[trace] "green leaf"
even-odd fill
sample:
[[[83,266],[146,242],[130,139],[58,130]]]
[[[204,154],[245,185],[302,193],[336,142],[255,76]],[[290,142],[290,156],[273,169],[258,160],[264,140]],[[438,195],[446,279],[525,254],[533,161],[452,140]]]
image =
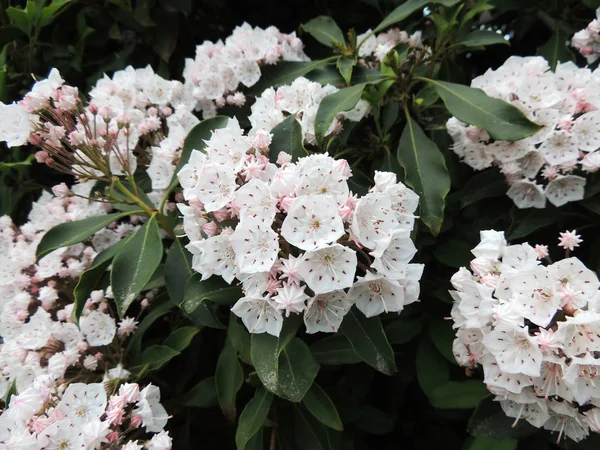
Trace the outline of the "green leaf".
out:
[[[21,31],[29,36],[30,34],[33,23],[29,17],[26,10],[12,7],[8,7],[5,11],[8,16]],[[34,3],[29,0],[28,5]]]
[[[211,376],[202,380],[198,383],[182,397],[182,405],[191,407],[208,408],[217,405],[217,395],[216,391],[215,378]]]
[[[328,16],[319,16],[300,26],[306,32],[313,36],[317,41],[328,47],[334,47],[334,43],[342,44],[346,41],[343,32],[332,18]]]
[[[252,95],[260,95],[266,89],[271,87],[274,88],[289,84],[299,77],[305,76],[315,69],[332,63],[334,59],[339,58],[336,56],[321,60],[302,62],[283,61],[275,65],[261,67],[261,79],[248,91]]]
[[[235,438],[237,450],[245,450],[246,446],[250,440],[263,426],[267,418],[273,398],[273,394],[262,387],[256,390],[253,398],[246,405],[239,418],[238,425]]]
[[[308,450],[338,450],[332,441],[331,433],[335,433],[328,429],[309,414],[306,413],[304,409],[294,404],[294,420],[296,440],[297,449]]]
[[[78,323],[86,303],[91,293],[96,287],[98,283],[105,274],[111,260],[106,260],[97,265],[94,265],[83,272],[73,292],[74,298],[74,306],[72,316],[75,323]]]
[[[353,307],[344,318],[340,328],[341,331],[348,340],[356,352],[362,359],[365,362],[380,372],[388,375],[392,375],[397,371],[395,361],[394,354],[385,334],[379,317],[366,318],[362,313],[357,313]]]
[[[160,264],[154,272],[151,277],[147,284],[143,287],[143,291],[151,290],[160,288],[165,286],[164,269],[164,264]]]
[[[363,90],[366,85],[364,82],[347,88],[341,89],[334,93],[325,96],[319,105],[315,118],[315,134],[318,141],[322,142],[327,131],[338,113],[352,110],[360,100]]]
[[[251,341],[250,334],[242,324],[240,324],[238,317],[231,312],[228,325],[227,338],[231,343],[238,353],[240,358],[246,363],[251,364]]]
[[[467,430],[472,436],[485,436],[495,438],[503,438],[516,439],[534,434],[539,430],[531,425],[525,420],[520,420],[515,423],[514,418],[507,417],[502,409],[499,402],[494,401],[490,395],[481,401],[473,413],[468,423]]]
[[[501,44],[510,45],[508,41],[505,39],[503,34],[488,30],[477,30],[468,34],[463,38],[456,43],[468,47],[475,47],[492,45],[497,44]]]
[[[52,22],[57,16],[63,12],[71,1],[72,0],[53,0],[50,4],[42,9],[40,17],[38,26],[42,27],[46,26]]]
[[[456,334],[452,326],[452,321],[440,319],[434,319],[431,323],[428,329],[429,335],[435,347],[447,360],[453,364],[457,364],[453,352],[452,347]]]
[[[122,218],[129,216],[133,212],[124,212],[111,214],[60,224],[49,230],[42,238],[36,250],[36,257],[38,261],[46,255],[57,249],[79,243],[85,240],[101,229]]]
[[[334,404],[325,391],[315,383],[313,384],[302,400],[302,403],[315,418],[325,425],[335,430],[342,431],[343,427],[340,417]]]
[[[151,278],[155,270],[160,264],[163,254],[163,246],[156,218],[154,214],[133,236],[114,258],[111,274],[111,285],[120,318],[124,316],[128,308]]]
[[[468,267],[474,255],[471,252],[472,246],[461,240],[454,238],[441,243],[435,247],[433,252],[436,259],[444,265],[455,268]]]
[[[292,156],[292,161],[295,162],[300,157],[307,156],[308,154],[303,144],[303,136],[302,127],[293,113],[271,130],[272,136],[272,141],[270,147],[273,150],[270,154],[271,163],[277,160],[279,152],[283,151]]]
[[[163,344],[179,352],[183,352],[190,344],[195,335],[199,332],[199,328],[192,327],[186,326],[188,327],[180,327],[175,330],[164,340]]]
[[[480,200],[504,196],[508,188],[505,177],[497,170],[493,169],[478,173],[467,181],[462,190],[455,194],[460,200],[460,209],[464,208]]]
[[[483,90],[458,84],[423,78],[418,79],[434,85],[438,93],[444,102],[449,112],[463,122],[474,125],[486,131],[494,140],[516,141],[530,136],[536,133],[541,127],[531,121],[517,108],[502,100],[487,96]]]
[[[361,357],[356,352],[346,337],[341,334],[331,335],[316,342],[310,346],[313,355],[319,364],[326,365],[333,365],[354,364],[362,361]]]
[[[416,361],[416,370],[418,382],[420,386],[430,400],[430,402],[436,388],[443,385],[449,381],[449,365],[439,353],[434,346],[428,337],[424,335],[421,339],[417,348]]]
[[[183,239],[176,237],[168,252],[165,260],[164,271],[165,285],[170,297],[174,304],[180,304],[184,299],[186,282],[187,283],[194,273],[191,267],[191,254],[183,247]]]
[[[397,160],[404,170],[406,184],[415,190],[419,197],[420,215],[423,222],[427,225],[434,236],[439,234],[444,217],[445,198],[450,189],[450,177],[447,170],[444,157],[434,142],[427,137],[417,122],[407,115],[407,122],[400,139],[397,151]]]
[[[476,407],[480,401],[489,395],[489,391],[485,385],[481,380],[467,380],[462,382],[450,381],[434,388],[429,399],[432,406],[442,409],[471,409]]]
[[[227,419],[233,422],[236,417],[236,396],[244,381],[244,375],[243,370],[238,360],[235,350],[231,344],[226,342],[219,356],[216,367],[215,376],[215,382],[218,402],[220,407]]]
[[[555,223],[561,218],[559,212],[548,209],[534,209],[529,211],[515,210],[512,215],[513,217],[513,221],[507,233],[507,240],[514,240],[521,239],[540,229],[545,228]]]
[[[463,448],[466,450],[516,450],[518,445],[518,440],[512,439],[500,439],[488,437],[480,436],[478,437],[470,437]]]
[[[130,338],[126,349],[126,353],[132,355],[134,359],[141,351],[141,345],[144,334],[156,320],[168,313],[173,307],[173,305],[166,294],[161,294],[153,300],[149,307],[150,310],[140,323]]]
[[[181,306],[186,313],[191,314],[206,301],[213,302],[222,305],[231,306],[244,295],[239,286],[227,284],[221,277],[212,277],[202,282],[200,274],[194,274],[188,281],[185,286],[184,300]]]
[[[92,263],[92,266],[97,266],[105,262],[110,262],[118,252],[122,250],[125,246],[128,240],[132,238],[133,234],[126,238],[122,239],[115,244],[105,249],[96,255]]]
[[[154,371],[160,369],[165,364],[181,353],[165,345],[154,345],[145,349],[134,361],[132,368],[140,373],[147,371]]]
[[[419,334],[422,328],[422,320],[416,317],[404,317],[401,314],[398,318],[391,321],[385,326],[385,332],[390,343],[393,344],[403,344],[410,341],[414,337]]]
[[[537,54],[544,57],[548,62],[552,70],[554,70],[559,62],[564,63],[574,60],[575,58],[568,46],[569,36],[557,25],[552,36],[546,43],[537,49]]]
[[[407,0],[391,12],[372,32],[377,33],[386,28],[403,20],[415,12],[424,8],[428,4],[440,4],[444,6],[452,6],[458,3],[461,0],[439,0],[435,1],[425,0]]]
[[[181,169],[188,161],[193,150],[203,151],[206,145],[205,140],[209,140],[214,130],[226,127],[230,117],[224,116],[216,116],[202,121],[193,127],[191,131],[186,136],[180,158],[175,170],[173,177],[169,186],[168,191],[171,192],[178,184],[178,180],[177,175]]]
[[[355,60],[344,56],[342,56],[337,60],[336,65],[340,73],[348,85],[350,85],[354,66],[355,66]]]

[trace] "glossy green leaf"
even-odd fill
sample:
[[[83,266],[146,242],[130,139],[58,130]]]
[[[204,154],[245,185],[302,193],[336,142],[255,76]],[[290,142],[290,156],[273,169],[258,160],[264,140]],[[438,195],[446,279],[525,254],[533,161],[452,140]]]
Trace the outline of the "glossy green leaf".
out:
[[[334,93],[324,97],[319,105],[315,118],[315,134],[318,141],[322,142],[326,133],[336,116],[341,112],[352,110],[356,105],[360,99],[366,83],[362,83],[347,88],[341,89]]]
[[[164,271],[165,285],[171,299],[175,304],[180,304],[184,299],[186,284],[194,273],[191,267],[191,255],[184,247],[182,238],[176,238],[169,249],[165,260]]]
[[[134,361],[132,365],[132,369],[138,371],[139,373],[147,371],[154,371],[159,369],[173,358],[181,353],[165,345],[153,345],[143,350],[141,354]]]
[[[444,6],[452,6],[460,2],[460,0],[407,0],[400,5],[395,9],[374,29],[374,33],[376,33],[403,20],[412,14],[419,10],[421,10],[428,4],[440,4]]]
[[[450,189],[450,177],[447,170],[444,157],[434,142],[428,138],[417,122],[408,116],[406,125],[402,133],[397,150],[397,158],[405,173],[405,181],[419,196],[419,210],[421,219],[429,228],[433,235],[439,234],[444,218],[445,199]]]
[[[339,448],[333,443],[332,435],[335,431],[330,430],[318,421],[302,407],[294,405],[294,416],[295,442],[296,446],[291,448],[306,450],[336,450]]]
[[[181,352],[185,350],[190,344],[195,335],[199,332],[198,328],[188,326],[186,327],[181,327],[176,329],[163,341],[163,345],[165,345],[177,351]]]
[[[206,145],[204,141],[210,139],[214,130],[226,127],[230,117],[224,116],[216,116],[211,118],[203,120],[192,128],[185,138],[184,144],[179,161],[176,167],[173,177],[169,186],[168,191],[172,191],[178,184],[177,174],[188,161],[193,150],[203,151]]]
[[[440,319],[431,320],[428,330],[432,342],[440,354],[444,356],[446,360],[453,364],[457,364],[456,360],[454,356],[452,346],[456,335],[455,331],[452,327],[452,321]]]
[[[235,349],[227,341],[218,358],[215,373],[215,382],[218,402],[221,409],[228,420],[234,421],[236,417],[236,401],[237,393],[241,387],[244,381],[244,375],[243,370],[238,360]]]
[[[537,433],[538,429],[531,425],[525,420],[520,420],[515,424],[514,418],[507,417],[502,409],[499,402],[493,400],[493,396],[488,396],[479,403],[468,422],[467,431],[474,436],[486,436],[496,438],[516,439]]]
[[[340,330],[348,340],[356,352],[362,359],[365,362],[380,372],[388,375],[392,375],[397,371],[395,361],[394,354],[385,334],[379,317],[366,318],[364,315],[353,308],[344,318]]]
[[[462,45],[466,47],[472,47],[487,46],[496,44],[500,44],[509,45],[509,41],[506,40],[503,33],[498,33],[494,31],[484,30],[477,30],[473,31],[458,41],[458,44]]]
[[[290,115],[271,130],[272,140],[270,147],[273,151],[269,154],[271,162],[275,162],[278,158],[279,152],[285,152],[292,156],[292,161],[295,162],[300,157],[307,156],[308,154],[303,144],[303,136],[302,127],[294,115]]]
[[[341,431],[343,430],[343,426],[335,405],[325,391],[319,385],[314,383],[313,384],[302,400],[302,403],[311,414],[318,420],[325,425],[335,430]]]
[[[531,121],[517,108],[502,100],[487,96],[483,90],[449,82],[419,78],[433,85],[444,102],[450,113],[463,122],[474,125],[488,132],[491,137],[496,140],[515,141],[523,139],[536,133],[541,127]]]
[[[244,325],[240,323],[239,318],[231,312],[228,325],[227,338],[231,343],[238,353],[240,358],[246,363],[251,364],[251,341],[250,334],[247,330]]]
[[[508,190],[508,186],[505,178],[497,169],[490,169],[478,173],[469,179],[462,189],[455,194],[460,200],[460,209],[464,208],[481,200],[504,196]]]
[[[292,83],[296,78],[304,76],[308,74],[312,71],[318,68],[332,63],[337,56],[321,60],[301,62],[284,61],[272,66],[263,66],[261,69],[262,74],[260,79],[255,85],[250,88],[249,93],[253,95],[260,95],[266,89],[271,87],[275,88]]]
[[[328,47],[334,47],[334,43],[342,44],[346,41],[343,32],[332,18],[328,16],[319,16],[302,25],[301,28],[315,38],[319,42]]]
[[[393,344],[402,344],[408,342],[420,333],[422,326],[422,322],[420,318],[410,316],[405,318],[401,314],[398,318],[387,323],[385,327],[385,332],[390,343]]]
[[[161,294],[155,298],[149,306],[149,310],[139,324],[132,335],[128,340],[126,351],[126,354],[130,355],[134,358],[141,353],[141,345],[144,334],[152,325],[157,320],[168,313],[174,306],[170,301],[166,294]]]
[[[434,407],[442,409],[471,409],[476,407],[483,399],[489,395],[489,391],[484,383],[480,380],[466,380],[461,382],[453,381],[449,381],[439,386],[434,387],[429,398],[430,402]]]
[[[240,415],[236,432],[235,438],[237,450],[245,450],[247,445],[250,440],[263,426],[267,418],[273,398],[273,394],[262,387],[256,390],[253,398],[248,403]]]
[[[316,360],[323,365],[331,365],[354,364],[362,361],[361,357],[356,352],[346,337],[340,333],[332,336],[328,336],[316,342],[310,346],[311,351]]]
[[[74,301],[74,306],[72,316],[74,322],[78,323],[86,303],[92,291],[96,289],[96,287],[101,279],[106,273],[106,271],[110,263],[110,259],[102,262],[98,265],[94,265],[82,273],[76,286],[73,291]]]
[[[181,306],[184,311],[189,314],[193,313],[203,302],[208,301],[222,305],[232,306],[243,294],[239,286],[233,284],[229,285],[219,277],[212,277],[202,282],[200,274],[194,274],[188,281],[185,286],[184,293],[184,299]]]
[[[353,59],[343,56],[341,56],[336,63],[337,68],[344,79],[348,85],[352,82],[351,81],[354,65],[355,67],[355,62]]]
[[[55,250],[82,242],[98,231],[106,227],[112,223],[122,218],[129,216],[133,212],[123,212],[94,217],[76,221],[59,224],[48,231],[41,240],[36,250],[36,256],[38,260]]]
[[[186,406],[202,408],[208,408],[217,405],[217,396],[215,379],[213,376],[206,378],[199,382],[189,391],[182,397],[182,405]]]
[[[128,308],[146,285],[159,265],[163,255],[163,247],[159,229],[155,216],[152,216],[133,236],[114,258],[111,273],[111,285],[120,318],[124,316]]]
[[[418,383],[427,396],[431,399],[435,389],[449,382],[449,363],[441,356],[427,336],[423,336],[420,340],[417,350],[416,359],[416,370]]]
[[[548,63],[553,71],[559,63],[565,63],[574,60],[575,56],[568,47],[569,36],[557,25],[550,39],[543,45],[537,49],[537,54],[544,57],[548,62]]]

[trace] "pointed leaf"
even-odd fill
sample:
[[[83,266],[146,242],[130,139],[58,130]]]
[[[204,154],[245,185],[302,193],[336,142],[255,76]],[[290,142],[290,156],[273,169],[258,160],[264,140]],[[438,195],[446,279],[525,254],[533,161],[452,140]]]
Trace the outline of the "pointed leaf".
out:
[[[395,9],[374,29],[374,34],[390,26],[403,20],[415,12],[424,8],[428,4],[440,4],[446,6],[452,6],[458,3],[461,0],[407,0]]]
[[[36,250],[36,256],[38,260],[55,250],[82,242],[98,231],[118,220],[132,214],[134,212],[123,212],[94,217],[76,221],[59,224],[48,231],[41,240]]]
[[[328,47],[334,47],[335,42],[342,44],[346,41],[343,32],[332,18],[328,16],[319,16],[300,26],[302,29],[314,37],[319,42]]]
[[[310,346],[313,355],[318,362],[323,365],[332,365],[353,364],[361,362],[362,360],[345,336],[341,334],[337,334],[335,335],[326,337],[316,342]]]
[[[394,354],[385,334],[379,317],[366,318],[363,314],[358,312],[353,308],[344,318],[340,329],[362,360],[380,372],[388,375],[392,375],[397,371],[395,361]]]
[[[271,162],[275,162],[278,158],[278,154],[282,151],[292,156],[292,161],[295,162],[300,157],[307,156],[308,154],[303,144],[303,138],[302,127],[294,115],[290,115],[283,121],[276,126],[271,131],[272,135],[272,141],[270,147],[273,151],[269,154]]]
[[[514,419],[507,416],[502,409],[499,402],[494,401],[492,397],[488,396],[479,403],[468,422],[467,431],[474,436],[487,436],[497,438],[505,438],[516,439],[534,434],[539,430],[524,420],[520,420],[514,425]]]
[[[183,352],[190,344],[195,335],[199,332],[199,329],[195,327],[191,327],[182,327],[175,330],[164,340],[163,344],[179,352]]]
[[[173,349],[164,345],[154,345],[145,349],[134,362],[131,368],[139,373],[150,371],[154,371],[160,369],[165,364],[180,353]]]
[[[182,404],[186,406],[204,408],[209,408],[217,404],[217,397],[215,381],[215,377],[208,377],[198,383],[188,392],[183,397]]]
[[[227,284],[221,277],[212,277],[202,282],[201,275],[196,273],[189,279],[185,285],[183,302],[181,306],[184,311],[189,314],[193,313],[203,302],[208,301],[223,305],[230,306],[243,296],[243,294],[239,286]]]
[[[106,260],[97,265],[94,265],[83,272],[73,292],[74,298],[74,305],[72,318],[77,324],[87,301],[91,293],[96,287],[98,283],[105,274],[107,269],[110,264],[110,260]]]
[[[185,249],[181,238],[175,238],[175,240],[169,249],[165,260],[164,271],[165,285],[171,299],[175,304],[179,304],[184,300],[185,288],[186,284],[194,273],[191,267],[191,254]]]
[[[152,216],[134,235],[114,258],[111,274],[111,285],[120,318],[124,316],[128,308],[151,278],[155,270],[160,264],[163,254],[163,248],[159,228],[155,216]]]
[[[141,353],[141,345],[144,333],[148,330],[155,321],[169,312],[174,306],[170,301],[167,295],[164,293],[155,298],[150,305],[150,310],[140,323],[129,340],[126,350],[126,354],[131,354],[134,358]]]
[[[428,138],[416,121],[407,115],[407,122],[400,139],[397,151],[397,158],[404,171],[406,184],[415,190],[419,197],[419,208],[421,219],[429,228],[434,236],[438,235],[443,222],[445,203],[445,198],[450,189],[450,177],[447,170],[444,157],[434,142]]]
[[[275,65],[261,67],[262,74],[260,80],[248,90],[251,95],[260,95],[266,89],[271,88],[275,88],[292,83],[296,78],[304,76],[316,69],[331,63],[337,56],[321,60],[302,62],[283,61]]]
[[[327,131],[338,113],[352,110],[356,105],[360,99],[366,83],[362,83],[346,88],[342,89],[332,94],[325,96],[319,105],[315,119],[315,134],[318,141],[322,142]]]
[[[314,383],[302,400],[302,403],[315,418],[325,425],[335,430],[342,431],[343,427],[340,417],[334,404],[324,390],[315,383]]]
[[[343,56],[341,56],[337,61],[336,65],[340,73],[348,85],[351,83],[352,74],[355,63],[353,59]]]
[[[543,45],[537,49],[537,54],[544,57],[548,62],[548,63],[553,71],[559,63],[565,63],[574,60],[575,58],[568,46],[569,37],[561,28],[557,26],[551,38]]]
[[[294,338],[283,350],[279,357],[279,385],[276,394],[285,399],[295,402],[300,402],[310,388],[318,372],[320,367],[314,358],[305,342],[298,338]]]
[[[234,421],[236,417],[236,401],[237,393],[241,387],[244,381],[244,375],[243,370],[238,360],[235,349],[227,341],[221,352],[217,362],[215,374],[215,380],[218,402],[224,414],[228,420]]]
[[[267,418],[273,398],[273,394],[260,386],[255,392],[254,396],[245,407],[239,418],[238,425],[235,438],[237,450],[245,450],[246,446],[250,440],[263,426]]]
[[[510,45],[508,40],[504,39],[504,34],[493,31],[485,30],[477,30],[468,34],[463,38],[456,43],[468,47],[475,47],[492,45],[497,44],[501,44]]]
[[[483,90],[458,84],[423,78],[419,79],[433,85],[445,104],[450,113],[463,122],[474,125],[488,132],[491,137],[496,140],[515,141],[523,139],[536,133],[542,127],[530,121],[520,110],[505,101],[487,96]]]

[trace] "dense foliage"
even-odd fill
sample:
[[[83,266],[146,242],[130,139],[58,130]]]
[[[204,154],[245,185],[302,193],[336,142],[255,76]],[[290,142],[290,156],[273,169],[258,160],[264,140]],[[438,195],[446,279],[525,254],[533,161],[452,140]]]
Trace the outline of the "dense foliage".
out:
[[[28,0],[4,5],[0,34],[0,138],[6,146],[0,153],[0,398],[0,444],[9,448],[174,449],[438,449],[596,448],[600,441],[600,236],[600,107],[598,58],[600,35],[596,0],[368,0],[356,1]]]

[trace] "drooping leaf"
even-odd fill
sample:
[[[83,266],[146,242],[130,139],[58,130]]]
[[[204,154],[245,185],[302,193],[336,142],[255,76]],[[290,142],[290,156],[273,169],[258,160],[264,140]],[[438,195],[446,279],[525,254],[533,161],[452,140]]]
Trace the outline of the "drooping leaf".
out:
[[[237,450],[245,450],[247,445],[250,440],[262,427],[268,415],[273,398],[273,394],[262,387],[256,390],[253,398],[248,403],[240,415],[235,438]]]
[[[315,418],[325,425],[335,430],[341,431],[343,430],[343,426],[335,405],[327,394],[317,383],[314,383],[302,400],[302,403]]]
[[[343,32],[332,18],[328,16],[319,16],[301,25],[302,29],[314,37],[317,41],[326,46],[330,47],[334,47],[334,43],[344,44],[345,40]]]
[[[272,141],[270,147],[273,151],[269,154],[271,162],[275,162],[278,158],[278,154],[282,151],[292,156],[292,161],[295,162],[300,157],[307,156],[308,154],[303,144],[303,136],[302,127],[293,113],[271,130],[272,136]]]
[[[419,78],[433,85],[444,102],[449,112],[463,122],[474,125],[486,131],[495,140],[515,141],[523,139],[536,133],[541,127],[531,121],[517,108],[502,100],[490,97],[482,90],[458,84],[423,78]]]
[[[352,110],[360,100],[363,90],[366,85],[364,82],[347,88],[341,89],[334,93],[325,96],[319,105],[315,119],[315,134],[318,141],[322,142],[326,133],[338,113]]]
[[[444,6],[452,6],[458,3],[461,0],[407,0],[395,9],[374,29],[374,33],[376,33],[403,20],[415,12],[423,9],[426,5],[431,3],[436,4],[440,4]]]
[[[185,327],[181,327],[176,329],[164,340],[163,344],[177,351],[182,352],[189,346],[191,342],[194,337],[199,331],[199,329],[194,327],[187,326]]]
[[[366,318],[363,314],[353,309],[348,312],[341,325],[340,330],[348,340],[356,352],[362,359],[365,362],[380,372],[389,375],[395,374],[396,370],[395,360],[393,351],[388,341],[380,321],[379,317]]]
[[[161,261],[163,254],[163,245],[156,217],[152,216],[132,237],[114,258],[111,273],[111,285],[120,318],[124,316],[128,308],[149,281]]]
[[[57,249],[80,243],[88,238],[98,231],[106,227],[112,223],[122,218],[129,216],[133,212],[123,212],[94,217],[76,221],[59,224],[48,231],[41,240],[36,250],[36,257],[38,261],[46,255]]]
[[[492,45],[496,44],[500,44],[509,45],[509,41],[504,38],[504,34],[493,31],[485,30],[477,30],[471,32],[457,42],[457,43],[466,47],[476,47]]]
[[[179,304],[184,301],[185,288],[186,284],[194,273],[191,267],[191,255],[183,246],[183,242],[182,238],[175,238],[175,239],[168,252],[165,260],[164,271],[165,285],[170,297],[174,304]]]
[[[340,333],[335,335],[326,337],[316,342],[310,346],[313,355],[318,362],[323,365],[331,365],[354,364],[362,361],[361,357],[356,352],[346,337]]]
[[[337,450],[338,448],[333,441],[332,436],[336,432],[327,428],[300,406],[294,404],[294,424],[297,448],[305,450]]]
[[[240,358],[246,363],[251,364],[251,339],[250,334],[245,327],[245,326],[239,323],[239,318],[232,313],[231,312],[228,325],[227,338],[231,343],[238,353]]]
[[[417,122],[407,115],[407,122],[400,139],[397,151],[397,160],[404,170],[406,184],[415,190],[419,197],[419,208],[421,219],[430,229],[433,235],[438,235],[443,222],[445,203],[445,198],[450,189],[450,177],[447,170],[444,157],[434,142],[428,138]]]
[[[173,358],[181,353],[165,345],[153,345],[143,350],[141,354],[134,361],[132,365],[132,369],[141,373],[143,371],[154,371],[159,369]]]
[[[75,323],[78,323],[86,303],[91,293],[96,287],[98,283],[105,274],[111,260],[106,260],[97,265],[94,265],[82,273],[76,286],[73,292],[74,298],[73,319]]]
[[[244,377],[243,370],[238,360],[235,350],[231,344],[226,342],[217,361],[215,376],[215,381],[218,403],[227,419],[231,421],[235,420],[237,414],[236,409],[236,401],[237,393],[241,387],[244,381]]]
[[[182,397],[182,404],[186,406],[204,408],[208,408],[217,405],[217,395],[216,390],[215,379],[213,376],[206,378],[199,382],[189,391]]]
[[[205,120],[204,120],[197,124],[186,136],[180,158],[175,170],[174,174],[168,189],[169,192],[173,190],[178,184],[177,174],[188,161],[193,150],[202,151],[206,145],[204,141],[210,139],[213,130],[226,127],[229,117],[225,116],[216,116]]]

